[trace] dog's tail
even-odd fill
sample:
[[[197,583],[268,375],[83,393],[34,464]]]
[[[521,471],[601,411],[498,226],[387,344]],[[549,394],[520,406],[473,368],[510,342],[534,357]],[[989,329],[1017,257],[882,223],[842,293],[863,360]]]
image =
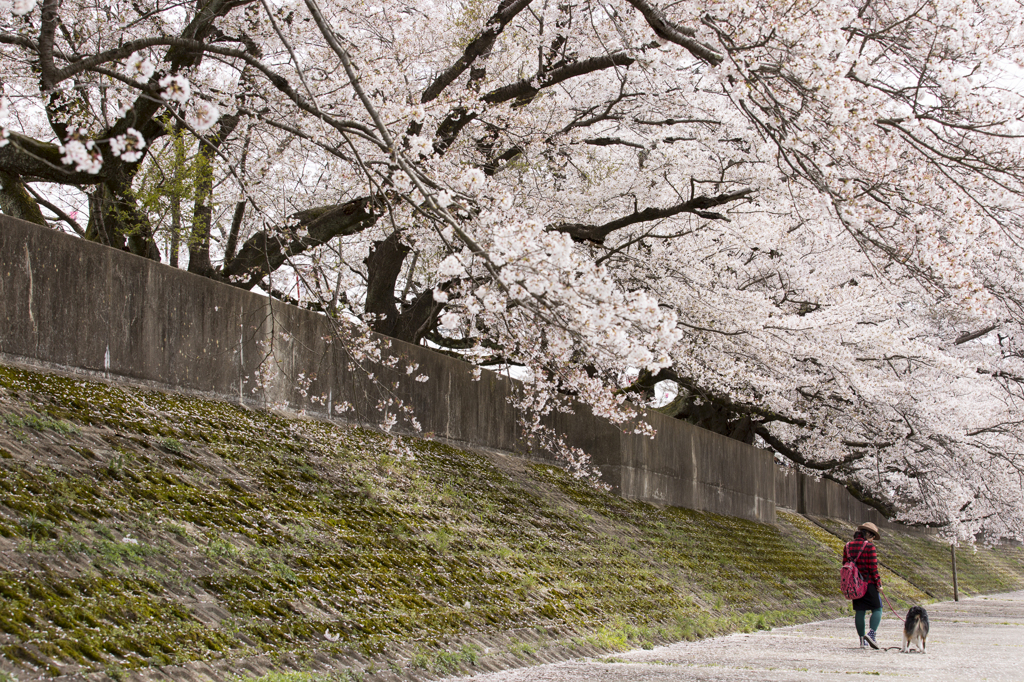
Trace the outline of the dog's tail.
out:
[[[908,639],[910,638],[918,627],[920,623],[921,614],[917,608],[911,608],[907,615],[904,625],[904,632]]]

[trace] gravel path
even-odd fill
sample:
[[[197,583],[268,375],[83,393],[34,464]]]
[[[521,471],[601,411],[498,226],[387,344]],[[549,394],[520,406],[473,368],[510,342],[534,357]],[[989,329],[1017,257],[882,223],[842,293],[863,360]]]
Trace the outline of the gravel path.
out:
[[[887,609],[878,636],[881,651],[859,649],[852,617],[748,634],[738,634],[696,642],[686,642],[647,651],[633,651],[601,660],[589,659],[461,678],[481,682],[582,682],[757,681],[788,682],[875,680],[885,677],[933,682],[1024,681],[1024,591],[928,605],[931,628],[926,655],[900,653],[902,623]]]

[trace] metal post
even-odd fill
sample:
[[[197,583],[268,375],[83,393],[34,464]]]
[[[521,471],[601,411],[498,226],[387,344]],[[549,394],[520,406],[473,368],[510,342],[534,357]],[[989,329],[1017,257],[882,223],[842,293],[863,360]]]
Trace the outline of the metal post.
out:
[[[953,581],[954,601],[959,601],[958,594],[957,569],[955,549],[955,545],[951,544],[952,569]]]

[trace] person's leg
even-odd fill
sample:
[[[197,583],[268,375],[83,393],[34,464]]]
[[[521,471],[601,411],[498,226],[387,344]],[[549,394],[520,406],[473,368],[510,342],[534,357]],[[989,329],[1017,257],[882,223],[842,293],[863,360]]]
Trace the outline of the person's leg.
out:
[[[865,610],[856,610],[855,613],[855,623],[857,631],[859,637],[863,638],[865,634]]]
[[[873,639],[876,631],[880,624],[881,619],[883,610],[879,608],[872,611],[870,619],[870,628],[869,632]]]

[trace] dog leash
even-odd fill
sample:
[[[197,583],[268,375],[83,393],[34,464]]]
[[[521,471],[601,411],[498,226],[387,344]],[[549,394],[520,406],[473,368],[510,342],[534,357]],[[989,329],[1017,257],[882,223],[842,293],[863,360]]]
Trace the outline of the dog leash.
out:
[[[896,617],[900,620],[905,623],[905,619],[901,618],[896,611],[887,596],[884,592],[880,592],[890,609]]]

